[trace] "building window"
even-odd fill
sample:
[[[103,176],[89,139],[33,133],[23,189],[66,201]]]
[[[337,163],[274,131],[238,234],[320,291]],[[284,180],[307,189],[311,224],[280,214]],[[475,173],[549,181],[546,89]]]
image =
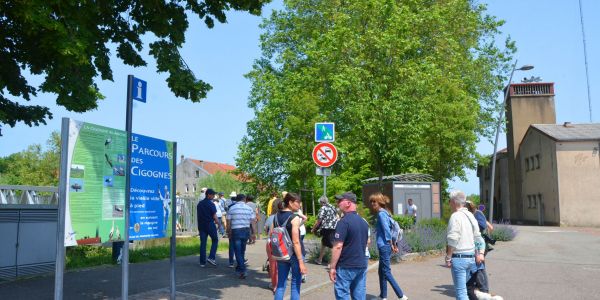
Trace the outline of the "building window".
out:
[[[193,184],[193,191],[195,194],[196,190],[196,184]]]
[[[528,157],[526,159],[525,157],[526,165],[526,172],[530,170],[531,169],[530,166],[530,161]]]
[[[195,177],[198,178],[200,177],[200,172],[201,171],[197,170],[195,172]]]
[[[527,195],[528,201],[528,208],[532,208],[532,202],[531,195]]]
[[[185,192],[188,193],[189,191],[189,185],[187,184],[185,184]]]
[[[540,169],[540,154],[536,154],[535,158],[536,164],[536,169]]]

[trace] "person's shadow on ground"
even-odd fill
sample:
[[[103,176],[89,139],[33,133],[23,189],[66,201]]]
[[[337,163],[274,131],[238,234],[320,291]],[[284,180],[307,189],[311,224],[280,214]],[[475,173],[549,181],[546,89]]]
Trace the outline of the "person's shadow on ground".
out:
[[[455,296],[454,286],[452,285],[437,285],[439,286],[435,286],[431,291],[440,293],[441,294],[454,298]]]

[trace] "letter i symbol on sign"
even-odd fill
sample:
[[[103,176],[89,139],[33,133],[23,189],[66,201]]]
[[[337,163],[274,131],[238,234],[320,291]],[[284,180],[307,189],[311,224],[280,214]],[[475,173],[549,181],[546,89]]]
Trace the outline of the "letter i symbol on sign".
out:
[[[136,98],[141,99],[142,97],[142,87],[143,89],[142,83],[143,82],[139,81],[137,83],[137,89]]]

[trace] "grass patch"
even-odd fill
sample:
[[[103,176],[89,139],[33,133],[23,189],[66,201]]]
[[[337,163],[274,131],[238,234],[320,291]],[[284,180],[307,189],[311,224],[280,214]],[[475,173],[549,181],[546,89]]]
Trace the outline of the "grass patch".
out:
[[[66,253],[66,269],[74,269],[104,265],[108,265],[113,264],[112,257],[112,248],[85,245],[74,247],[68,247]],[[170,244],[150,247],[144,249],[130,250],[129,255],[130,263],[137,263],[155,260],[165,259],[170,257]],[[176,246],[176,256],[181,257],[199,254],[199,250],[200,242],[198,237],[188,237],[186,238],[178,238]],[[219,252],[228,251],[228,239],[220,239],[217,251]],[[208,251],[211,245],[210,239],[208,239],[207,246]]]

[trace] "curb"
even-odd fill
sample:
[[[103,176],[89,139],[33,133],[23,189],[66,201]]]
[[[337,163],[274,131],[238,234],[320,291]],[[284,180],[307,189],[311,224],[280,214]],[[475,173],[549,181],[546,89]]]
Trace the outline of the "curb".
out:
[[[315,285],[310,286],[306,288],[302,288],[300,292],[300,295],[304,295],[314,290],[330,284],[332,284],[332,282],[328,280],[328,281],[323,282]],[[368,272],[378,267],[379,266],[379,262],[378,261],[368,266],[367,271]],[[289,300],[291,296],[287,295],[289,296],[284,297],[284,300]]]
[[[428,250],[430,251],[411,253],[405,254],[394,260],[394,262],[398,263],[399,262],[407,262],[414,261],[420,258],[428,256],[438,256],[444,254],[444,250],[439,249],[441,250]]]

